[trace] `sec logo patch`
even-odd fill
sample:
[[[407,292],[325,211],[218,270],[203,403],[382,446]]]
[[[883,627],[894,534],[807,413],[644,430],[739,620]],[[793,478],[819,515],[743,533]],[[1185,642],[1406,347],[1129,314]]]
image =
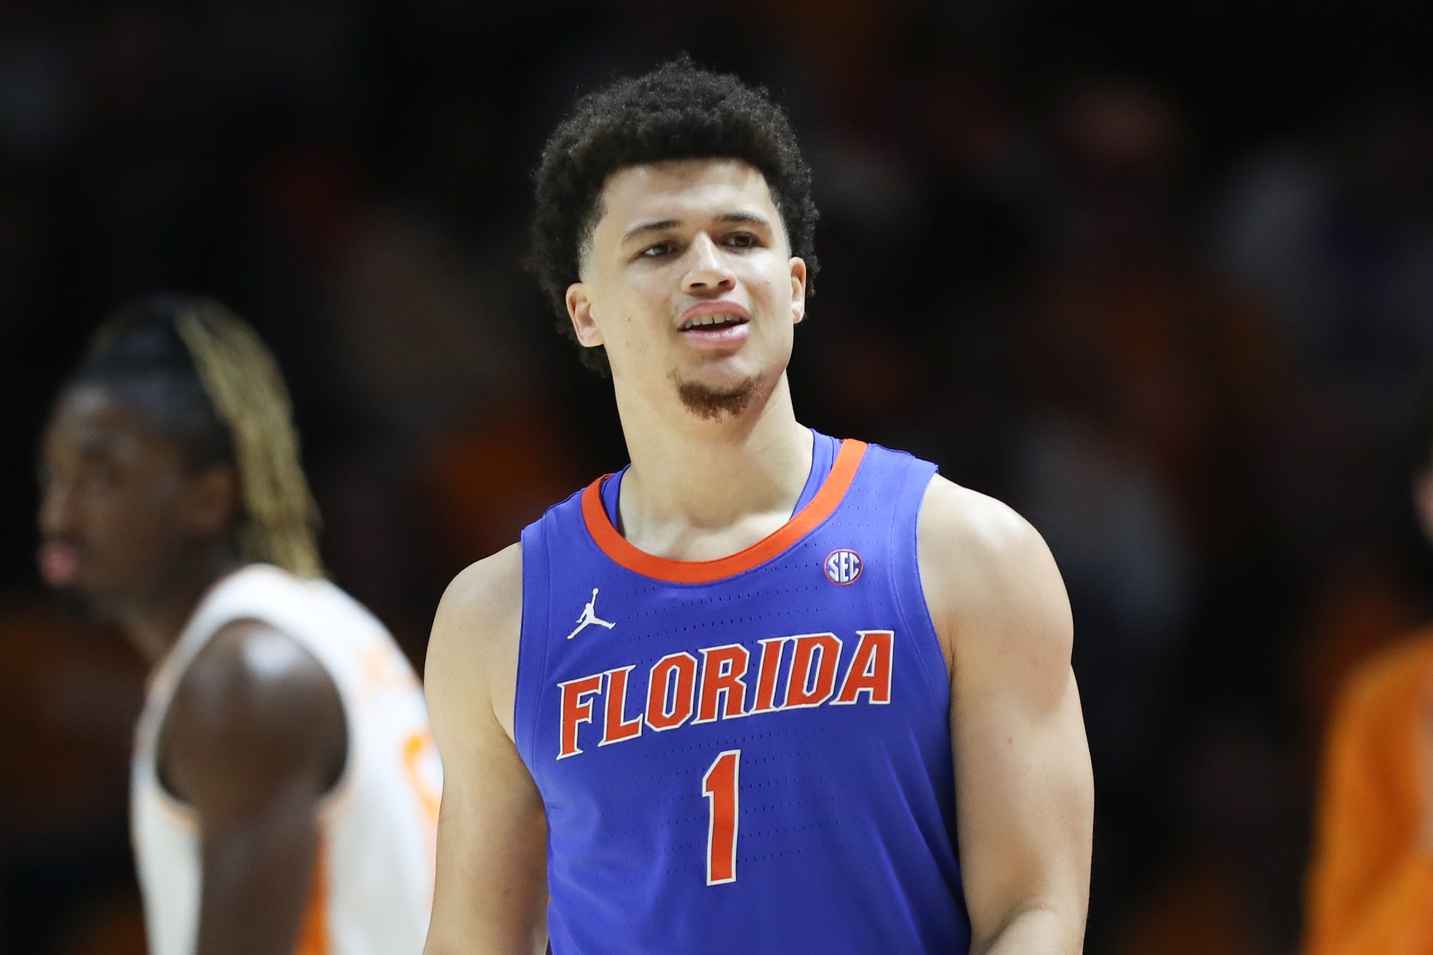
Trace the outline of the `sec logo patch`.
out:
[[[863,569],[863,561],[858,553],[849,549],[838,549],[828,554],[823,563],[823,568],[826,575],[831,582],[840,586],[847,586],[855,582],[860,576]]]

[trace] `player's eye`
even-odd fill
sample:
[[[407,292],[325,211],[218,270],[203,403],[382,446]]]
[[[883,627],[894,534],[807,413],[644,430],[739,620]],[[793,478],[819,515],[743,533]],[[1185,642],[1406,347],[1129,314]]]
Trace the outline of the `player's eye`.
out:
[[[671,253],[675,248],[674,244],[670,242],[658,242],[643,248],[639,254],[640,257],[651,258],[657,258]]]
[[[759,245],[757,237],[751,233],[743,232],[730,234],[726,240],[726,244],[732,247],[739,248],[753,248]]]
[[[119,476],[118,469],[112,461],[101,459],[87,463],[80,474],[80,479],[83,484],[89,487],[98,488],[108,487],[116,484]]]

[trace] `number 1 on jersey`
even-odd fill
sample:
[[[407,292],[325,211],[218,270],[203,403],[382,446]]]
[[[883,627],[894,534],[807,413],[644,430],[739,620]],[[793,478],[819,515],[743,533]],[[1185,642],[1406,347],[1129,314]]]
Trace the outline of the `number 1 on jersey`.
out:
[[[709,825],[706,867],[706,880],[708,885],[736,882],[736,847],[739,811],[739,762],[740,750],[728,750],[720,754],[703,777],[703,790],[709,802]]]

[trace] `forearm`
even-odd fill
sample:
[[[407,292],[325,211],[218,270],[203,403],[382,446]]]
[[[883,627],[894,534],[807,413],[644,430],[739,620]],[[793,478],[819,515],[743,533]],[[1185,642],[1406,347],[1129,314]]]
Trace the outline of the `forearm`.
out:
[[[453,933],[435,927],[430,930],[421,955],[540,955],[547,950],[547,938],[545,930],[534,930],[529,937],[496,941],[480,938],[472,931]]]
[[[441,868],[439,893],[435,900],[430,927],[423,951],[424,955],[537,955],[545,950],[547,939],[545,912],[546,889],[536,899],[527,884],[510,887],[518,890],[504,892],[499,882],[490,883],[488,897],[472,896],[466,905],[453,902],[454,886],[441,883]],[[530,879],[519,878],[520,883],[531,883]],[[475,885],[474,880],[464,880],[467,885]]]
[[[320,861],[311,807],[301,807],[283,824],[245,828],[206,839],[200,918],[194,955],[279,955],[320,948],[304,948],[301,943],[321,941],[325,927],[318,912],[315,888],[322,892],[325,875]]]
[[[971,955],[1078,955],[1083,949],[1085,911],[1060,911],[1050,907],[1032,906],[1020,911],[1007,921],[988,939],[976,939],[971,949]]]
[[[486,774],[478,773],[459,757],[451,763],[440,810],[435,893],[425,955],[534,955],[543,951],[546,943],[547,888],[545,815],[539,794],[525,773],[505,787],[499,784],[507,759],[492,758]]]

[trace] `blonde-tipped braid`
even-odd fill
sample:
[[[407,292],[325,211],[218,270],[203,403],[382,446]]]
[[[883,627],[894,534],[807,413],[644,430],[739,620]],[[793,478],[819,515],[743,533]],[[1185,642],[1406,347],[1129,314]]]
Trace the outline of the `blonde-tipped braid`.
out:
[[[297,431],[294,425],[290,397],[273,357],[249,325],[216,301],[202,298],[176,318],[175,327],[191,355],[200,380],[219,417],[230,430],[242,496],[242,511],[236,533],[240,557],[247,562],[268,562],[305,578],[324,576],[315,538],[321,521],[300,462]]]

